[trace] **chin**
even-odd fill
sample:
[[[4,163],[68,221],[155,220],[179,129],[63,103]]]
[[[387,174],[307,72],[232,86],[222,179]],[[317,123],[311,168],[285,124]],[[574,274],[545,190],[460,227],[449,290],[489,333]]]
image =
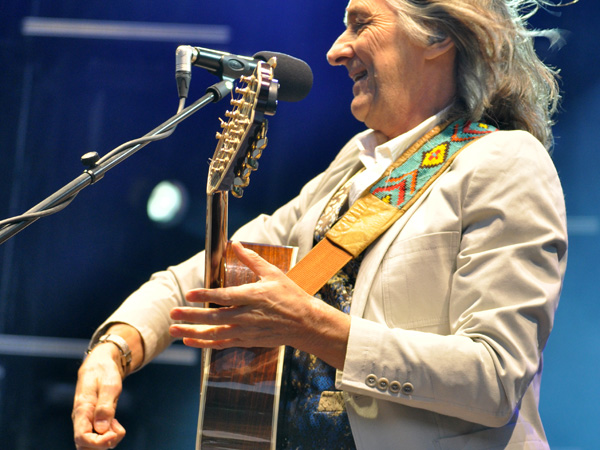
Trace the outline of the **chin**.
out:
[[[355,119],[359,121],[364,123],[367,118],[368,109],[365,107],[367,106],[356,101],[356,99],[352,102],[351,107],[351,112]]]

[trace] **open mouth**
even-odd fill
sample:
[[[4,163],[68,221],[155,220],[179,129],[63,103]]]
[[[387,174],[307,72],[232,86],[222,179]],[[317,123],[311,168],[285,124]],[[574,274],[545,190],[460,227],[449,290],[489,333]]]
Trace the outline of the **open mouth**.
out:
[[[357,82],[367,77],[367,71],[365,70],[354,75],[352,78],[354,82]]]

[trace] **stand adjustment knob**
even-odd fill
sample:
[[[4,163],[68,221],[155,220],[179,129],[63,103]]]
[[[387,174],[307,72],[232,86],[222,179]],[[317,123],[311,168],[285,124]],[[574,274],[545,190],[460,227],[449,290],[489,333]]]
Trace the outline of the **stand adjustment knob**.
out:
[[[97,162],[100,158],[99,154],[96,152],[88,152],[81,157],[81,161],[84,166],[88,168],[93,168],[96,164]]]

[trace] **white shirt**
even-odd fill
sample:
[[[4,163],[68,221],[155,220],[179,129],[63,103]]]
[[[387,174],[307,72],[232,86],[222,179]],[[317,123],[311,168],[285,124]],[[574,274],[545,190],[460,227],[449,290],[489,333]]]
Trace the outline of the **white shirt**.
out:
[[[371,129],[365,131],[355,136],[356,144],[360,151],[359,158],[365,168],[365,170],[356,175],[349,193],[349,204],[351,205],[360,197],[362,193],[374,183],[379,180],[387,168],[395,161],[418,139],[441,122],[445,112],[445,110],[426,120],[411,130],[388,141],[381,145],[377,145],[377,141],[376,132]]]

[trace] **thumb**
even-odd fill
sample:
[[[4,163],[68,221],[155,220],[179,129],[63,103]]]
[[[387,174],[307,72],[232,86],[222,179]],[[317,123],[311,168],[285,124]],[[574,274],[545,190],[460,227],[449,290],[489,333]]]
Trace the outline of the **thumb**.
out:
[[[117,403],[121,390],[121,383],[120,374],[116,373],[115,375],[105,380],[99,391],[97,403],[94,416],[94,429],[99,434],[103,434],[109,431],[115,416]]]

